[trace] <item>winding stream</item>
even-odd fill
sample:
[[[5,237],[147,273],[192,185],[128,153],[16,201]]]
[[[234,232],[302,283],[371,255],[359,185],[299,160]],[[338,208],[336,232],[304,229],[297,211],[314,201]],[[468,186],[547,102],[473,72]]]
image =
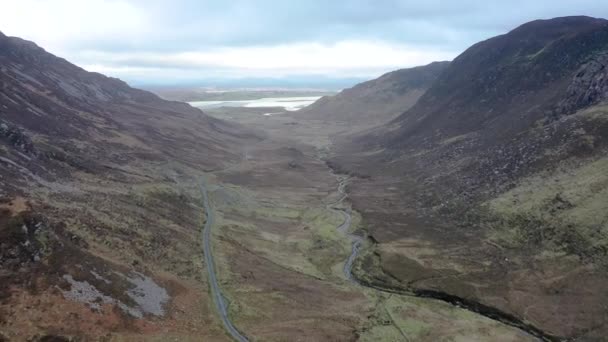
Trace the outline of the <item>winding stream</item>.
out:
[[[343,215],[344,219],[343,223],[338,226],[337,230],[349,238],[352,242],[352,250],[344,265],[343,271],[346,278],[353,283],[379,291],[408,296],[412,296],[437,300],[449,303],[455,306],[516,328],[538,338],[543,341],[552,342],[563,341],[562,338],[548,334],[534,326],[510,314],[493,307],[488,306],[476,301],[451,295],[440,291],[419,289],[411,291],[400,289],[387,288],[379,284],[375,284],[361,281],[352,274],[352,270],[353,264],[360,252],[364,239],[365,238],[348,232],[352,221],[352,216],[349,209],[341,208],[337,208],[348,196],[344,190],[348,181],[348,177],[336,175],[339,180],[338,192],[341,197],[336,201],[327,205],[328,209],[336,213]]]
[[[341,207],[347,196],[345,189],[349,177],[336,175],[339,180],[338,192],[340,196],[338,200],[326,205],[327,209],[343,217],[343,221],[336,229],[351,241],[351,252],[343,265],[343,272],[346,279],[355,284],[383,292],[440,300],[466,310],[471,311],[491,319],[520,329],[544,341],[561,341],[561,338],[548,334],[528,323],[514,316],[478,302],[437,291],[419,289],[419,290],[408,291],[403,289],[388,288],[380,284],[364,282],[354,276],[352,272],[353,264],[360,252],[365,238],[349,232],[352,221],[352,217],[350,208]],[[207,217],[203,231],[204,258],[207,268],[211,292],[218,312],[225,328],[232,338],[240,342],[249,342],[247,338],[236,329],[228,314],[228,302],[221,292],[216,273],[211,246],[211,229],[214,223],[215,217],[209,200],[205,183],[201,182],[201,189],[204,207]]]
[[[364,240],[363,237],[349,233],[352,220],[352,216],[350,210],[343,208],[337,208],[347,197],[345,190],[348,178],[342,177],[339,180],[338,193],[340,194],[340,198],[327,206],[328,209],[343,216],[344,220],[337,228],[338,231],[343,234],[351,240],[351,252],[344,265],[343,270],[344,276],[350,281],[359,285],[359,283],[352,273],[353,264],[359,253]]]

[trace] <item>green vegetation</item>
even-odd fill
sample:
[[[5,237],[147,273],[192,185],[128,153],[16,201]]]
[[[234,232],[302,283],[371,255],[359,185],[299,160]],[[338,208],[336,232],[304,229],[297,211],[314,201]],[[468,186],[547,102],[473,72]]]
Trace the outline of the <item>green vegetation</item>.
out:
[[[359,281],[369,284],[381,284],[386,287],[391,288],[402,288],[403,286],[399,281],[383,272],[382,263],[379,254],[376,250],[376,245],[372,245],[368,243],[362,247],[358,257],[354,262],[352,272]]]
[[[592,120],[608,120],[608,105],[597,105],[584,110],[579,114],[581,115]]]
[[[305,212],[303,216],[303,223],[310,219],[313,237],[312,242],[306,249],[306,252],[309,256],[309,260],[318,267],[321,272],[327,276],[334,275],[342,276],[342,268],[335,269],[335,265],[341,265],[350,253],[350,245],[348,240],[335,228],[342,223],[342,217],[333,212],[323,208]]]
[[[267,204],[261,205],[241,194],[240,189],[224,187],[213,193],[213,202],[222,202],[222,211],[226,213],[233,212],[235,216],[218,213],[218,228],[214,233],[231,239],[271,261],[288,269],[320,279],[325,279],[335,273],[333,267],[341,262],[346,258],[348,251],[348,244],[336,229],[342,218],[325,208],[318,207],[300,208],[283,206],[276,204]],[[288,236],[270,230],[269,226],[280,230],[295,230]],[[249,218],[253,220],[243,221],[240,217]],[[262,223],[252,223],[257,220]]]
[[[492,229],[492,239],[504,247],[541,246],[550,250],[559,251],[594,259],[603,259],[608,252],[608,158],[602,158],[582,165],[563,167],[559,171],[541,174],[524,179],[516,188],[487,203],[488,215],[486,221]]]
[[[507,326],[470,312],[436,300],[405,296],[380,294],[376,295],[369,294],[376,297],[376,306],[374,312],[371,316],[367,326],[360,331],[360,341],[367,341],[491,341],[522,341],[532,339],[525,335],[514,331]]]

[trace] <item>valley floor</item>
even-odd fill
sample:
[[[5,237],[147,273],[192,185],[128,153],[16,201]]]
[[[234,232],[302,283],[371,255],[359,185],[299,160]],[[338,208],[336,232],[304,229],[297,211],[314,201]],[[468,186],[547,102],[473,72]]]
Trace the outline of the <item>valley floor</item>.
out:
[[[333,174],[322,158],[329,147],[328,134],[345,129],[320,122],[300,122],[288,115],[263,116],[264,109],[221,109],[208,113],[224,119],[234,120],[260,130],[266,137],[263,141],[243,147],[242,160],[228,168],[207,175],[207,187],[215,215],[215,222],[211,230],[211,240],[219,284],[229,304],[228,314],[232,322],[249,340],[272,341],[439,341],[532,341],[536,338],[516,328],[441,301],[383,292],[360,285],[345,274],[345,264],[352,252],[354,236],[364,236],[364,228],[360,216],[351,209],[339,188],[341,178]],[[340,210],[352,213],[350,224],[345,225],[345,217]],[[363,252],[367,252],[365,239],[361,239]]]
[[[361,262],[378,251],[366,237],[367,226],[346,195],[358,180],[335,174],[325,161],[331,150],[330,135],[353,128],[321,121],[302,121],[292,114],[262,115],[277,108],[222,108],[208,112],[213,116],[237,122],[258,131],[259,138],[241,138],[240,157],[225,161],[223,168],[205,170],[165,161],[135,169],[117,169],[101,180],[82,172],[55,191],[35,191],[27,202],[18,198],[0,205],[5,230],[0,230],[0,251],[14,259],[15,271],[1,273],[0,286],[0,341],[87,340],[116,341],[229,341],[241,334],[249,341],[533,341],[538,339],[520,329],[443,301],[384,291],[364,286],[369,267]],[[28,211],[46,214],[48,221],[24,216]],[[225,315],[218,310],[219,295],[227,305]],[[202,254],[212,252],[214,272],[209,273],[210,258]],[[202,241],[203,217],[208,236]],[[51,225],[53,221],[66,223],[62,226]],[[24,249],[18,253],[5,247]],[[233,325],[232,335],[225,327]],[[203,184],[207,197],[200,193]]]

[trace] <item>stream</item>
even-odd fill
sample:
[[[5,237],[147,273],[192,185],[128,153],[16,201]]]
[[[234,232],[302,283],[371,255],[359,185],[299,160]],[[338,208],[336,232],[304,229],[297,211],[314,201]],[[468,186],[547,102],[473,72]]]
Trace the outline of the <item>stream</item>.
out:
[[[343,270],[344,276],[350,281],[359,285],[359,283],[352,273],[353,264],[357,257],[364,241],[364,237],[349,233],[352,220],[352,216],[350,210],[345,208],[337,208],[347,197],[345,190],[348,178],[344,177],[340,177],[339,180],[338,192],[340,196],[338,200],[326,206],[332,212],[342,215],[344,217],[344,221],[337,227],[337,230],[351,240],[351,252],[344,265]]]
[[[510,314],[493,307],[488,306],[476,301],[451,295],[440,291],[420,289],[408,291],[401,289],[395,289],[382,286],[382,285],[363,282],[354,276],[352,272],[353,264],[360,252],[365,237],[349,233],[352,217],[350,209],[343,208],[339,207],[348,196],[345,191],[345,188],[349,178],[348,177],[336,175],[339,180],[338,192],[340,196],[338,200],[327,205],[328,209],[343,216],[345,220],[336,229],[351,240],[352,246],[351,252],[344,264],[343,271],[345,277],[352,283],[379,291],[409,296],[439,300],[448,303],[465,310],[473,312],[488,318],[519,329],[544,341],[552,342],[563,341],[562,338],[548,334],[534,326]]]

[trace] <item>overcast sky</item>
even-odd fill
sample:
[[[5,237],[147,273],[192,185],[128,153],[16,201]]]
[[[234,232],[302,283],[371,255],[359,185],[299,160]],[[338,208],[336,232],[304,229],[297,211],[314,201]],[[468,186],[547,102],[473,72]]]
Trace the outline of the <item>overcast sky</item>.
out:
[[[426,0],[185,0],[0,0],[0,30],[6,34],[32,40],[49,51],[92,71],[98,71],[137,84],[211,83],[244,78],[296,80],[348,80],[373,78],[387,71],[424,64],[438,60],[450,60],[477,41],[504,33],[521,24],[534,19],[571,15],[585,15],[608,18],[608,3],[604,0],[516,0],[504,1],[458,0],[448,1]]]

